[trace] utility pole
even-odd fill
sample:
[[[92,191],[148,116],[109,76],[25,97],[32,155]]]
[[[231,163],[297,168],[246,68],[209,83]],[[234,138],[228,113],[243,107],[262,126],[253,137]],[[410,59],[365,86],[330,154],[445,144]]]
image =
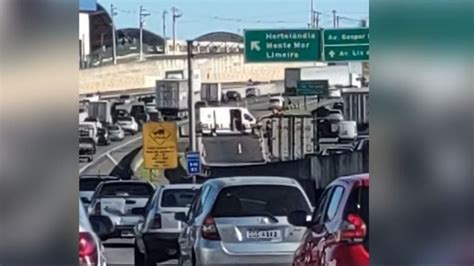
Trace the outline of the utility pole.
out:
[[[163,32],[163,38],[166,39],[166,14],[169,12],[166,10],[164,10],[162,14],[162,18]]]
[[[141,6],[140,5],[139,16],[139,27],[140,31],[139,44],[139,56],[140,54],[139,60],[142,61],[143,61],[143,33],[144,19],[145,17],[151,15]]]
[[[179,10],[175,7],[172,7],[172,18],[173,18],[172,22],[173,22],[172,26],[172,30],[173,48],[173,53],[175,53],[176,47],[176,19],[182,16],[182,15]]]
[[[336,28],[336,10],[334,10],[332,11],[333,15],[333,27]]]
[[[194,100],[193,81],[193,71],[192,67],[193,55],[193,40],[187,40],[187,55],[188,77],[188,99],[189,121],[189,140],[191,151],[193,152],[197,151],[196,134],[196,121]],[[197,176],[193,175],[193,183],[196,183],[196,177]]]
[[[316,11],[314,11],[315,16],[313,16],[313,20],[314,18],[315,22],[313,22],[313,25],[315,25],[315,28],[318,29],[319,29],[319,25],[320,15],[323,13]]]
[[[365,27],[363,28],[367,27],[367,20],[363,19],[361,21],[361,27]]]
[[[117,64],[116,53],[116,37],[115,35],[116,33],[114,21],[114,16],[117,15],[116,8],[111,3],[111,14],[110,12],[111,18],[112,36],[112,44],[113,52],[112,50],[113,64],[115,65]]]
[[[341,17],[340,16],[336,16],[336,27],[339,28],[339,22]]]
[[[315,24],[314,26],[314,14],[315,16],[314,9],[314,0],[311,0],[310,13],[310,28],[314,28]]]

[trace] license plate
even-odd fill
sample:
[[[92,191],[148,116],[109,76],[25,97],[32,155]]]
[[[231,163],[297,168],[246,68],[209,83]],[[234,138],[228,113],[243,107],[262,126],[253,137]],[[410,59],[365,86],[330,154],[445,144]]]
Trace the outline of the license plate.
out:
[[[247,232],[247,238],[252,239],[269,239],[271,240],[276,239],[280,239],[281,237],[281,231],[279,230],[250,230],[248,231]]]

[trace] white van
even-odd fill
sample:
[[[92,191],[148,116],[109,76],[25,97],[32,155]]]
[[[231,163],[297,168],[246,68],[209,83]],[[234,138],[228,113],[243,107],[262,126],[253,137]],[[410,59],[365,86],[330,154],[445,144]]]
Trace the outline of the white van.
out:
[[[232,133],[241,132],[249,134],[252,133],[252,130],[257,123],[257,121],[247,108],[239,107],[203,107],[199,109],[199,125],[201,129],[203,134],[212,134],[213,132],[216,134],[227,134]]]

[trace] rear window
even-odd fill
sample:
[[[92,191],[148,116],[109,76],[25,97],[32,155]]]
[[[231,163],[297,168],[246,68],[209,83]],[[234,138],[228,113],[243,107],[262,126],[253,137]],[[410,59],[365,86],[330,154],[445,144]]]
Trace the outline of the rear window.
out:
[[[165,189],[162,195],[161,204],[162,207],[189,207],[197,191],[198,190],[186,189]]]
[[[145,107],[143,106],[132,106],[131,113],[144,113],[145,111]]]
[[[111,130],[119,130],[119,127],[117,126],[109,126],[108,129]]]
[[[270,99],[270,103],[279,103],[280,101],[280,99]]]
[[[271,214],[275,216],[288,216],[292,211],[301,210],[310,213],[310,207],[307,201],[301,191],[295,187],[278,185],[246,185],[244,186],[237,186],[225,188],[220,192],[212,211],[214,217],[229,217],[252,216],[258,216],[264,214]]]
[[[80,189],[80,191],[95,191],[96,187],[99,185],[102,180],[100,179],[80,179],[79,183]]]
[[[122,117],[118,120],[121,121],[132,121],[132,119],[128,117]]]
[[[106,197],[111,198],[115,197],[126,198],[148,198],[152,195],[154,191],[153,187],[147,184],[130,183],[126,182],[126,183],[105,184],[99,194],[99,197]]]

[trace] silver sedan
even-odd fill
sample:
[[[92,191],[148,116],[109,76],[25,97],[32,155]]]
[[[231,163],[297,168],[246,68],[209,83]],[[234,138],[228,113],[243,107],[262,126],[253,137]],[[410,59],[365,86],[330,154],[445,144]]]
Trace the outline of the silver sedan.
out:
[[[197,195],[188,213],[176,213],[175,218],[182,221],[186,224],[178,240],[180,253],[179,265],[291,265],[294,253],[298,246],[304,234],[305,228],[292,226],[287,219],[287,214],[297,210],[304,210],[310,212],[312,208],[309,200],[299,183],[293,179],[278,177],[232,177],[212,179],[203,184],[201,190]]]

